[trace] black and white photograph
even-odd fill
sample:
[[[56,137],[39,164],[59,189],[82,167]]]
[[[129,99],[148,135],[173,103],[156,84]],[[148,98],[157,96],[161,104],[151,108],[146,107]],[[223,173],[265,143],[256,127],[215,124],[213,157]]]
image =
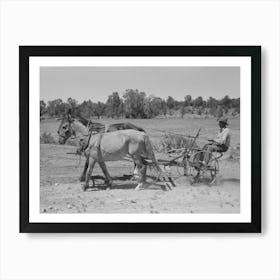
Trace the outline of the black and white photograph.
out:
[[[213,213],[240,213],[240,67],[40,67],[40,213],[47,213]]]
[[[28,221],[34,223],[70,223],[101,224],[108,227],[112,223],[117,223],[120,231],[126,231],[122,224],[139,224],[132,231],[147,231],[141,224],[145,223],[159,231],[176,231],[175,227],[168,227],[169,222],[184,227],[193,224],[188,230],[197,231],[196,226],[211,224],[211,230],[235,231],[255,222],[258,208],[259,204],[256,182],[257,176],[250,177],[257,170],[252,165],[252,157],[259,157],[258,134],[258,126],[251,126],[251,114],[256,114],[257,110],[251,111],[251,105],[254,101],[258,107],[258,62],[250,59],[255,56],[258,60],[259,47],[231,47],[181,47],[107,47],[64,47],[22,47],[22,66],[28,66],[29,81],[28,88],[29,100],[30,162],[28,198],[23,188],[21,208],[23,217],[28,212]],[[31,52],[28,65],[24,59],[26,50]],[[28,89],[22,75],[22,90]],[[43,54],[32,56],[33,51]],[[49,52],[57,56],[44,55]],[[161,223],[165,229],[157,228]],[[69,51],[78,55],[68,55]],[[223,224],[227,224],[228,228],[223,228]],[[196,55],[204,52],[204,56]]]

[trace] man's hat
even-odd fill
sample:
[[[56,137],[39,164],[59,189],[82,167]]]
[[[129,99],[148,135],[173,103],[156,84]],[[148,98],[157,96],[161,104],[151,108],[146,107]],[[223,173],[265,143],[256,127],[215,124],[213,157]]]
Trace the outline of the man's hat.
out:
[[[228,125],[228,119],[224,117],[221,117],[218,121],[223,123],[227,125]]]

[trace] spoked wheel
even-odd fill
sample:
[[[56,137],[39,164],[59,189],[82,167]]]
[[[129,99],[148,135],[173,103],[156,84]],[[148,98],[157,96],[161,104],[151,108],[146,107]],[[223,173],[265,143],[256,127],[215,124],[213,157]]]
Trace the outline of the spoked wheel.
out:
[[[206,182],[210,185],[214,183],[216,179],[216,177],[219,171],[219,165],[218,161],[213,155],[213,154],[207,151],[198,151],[191,156],[189,160],[189,164],[191,169],[192,169],[191,173],[192,177],[191,184],[195,184],[201,182]]]

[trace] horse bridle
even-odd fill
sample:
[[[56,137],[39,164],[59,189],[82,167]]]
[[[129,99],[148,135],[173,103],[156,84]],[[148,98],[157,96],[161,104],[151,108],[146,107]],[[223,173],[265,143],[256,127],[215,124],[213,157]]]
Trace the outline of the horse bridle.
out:
[[[76,138],[76,136],[75,130],[73,130],[71,123],[71,121],[68,117],[68,125],[69,127],[67,131],[68,133],[69,131],[70,135],[69,137],[66,136],[66,132],[65,131],[64,135],[60,134],[60,129],[59,127],[58,133],[59,137],[63,138],[65,141],[70,138],[74,135],[75,135],[75,137],[72,138]]]
[[[95,131],[91,129],[90,130],[91,121],[90,121],[87,126],[87,128],[89,132],[87,135],[82,135],[85,137],[89,136],[87,142],[82,144],[80,148],[77,152],[80,153],[84,152],[88,146],[91,138],[93,134],[98,134],[93,132]],[[65,141],[70,138],[75,139],[77,138],[75,131],[72,127],[72,122],[70,118],[68,118],[68,132],[70,133],[70,137],[67,137],[65,131],[65,135],[60,134],[58,130],[58,133],[59,137],[63,138]],[[98,143],[98,149],[100,149],[100,143],[102,136],[101,136]]]

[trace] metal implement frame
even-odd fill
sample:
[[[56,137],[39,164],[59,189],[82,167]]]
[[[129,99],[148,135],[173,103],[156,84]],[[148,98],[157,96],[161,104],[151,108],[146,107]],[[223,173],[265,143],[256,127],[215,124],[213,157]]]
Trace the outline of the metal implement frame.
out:
[[[210,184],[214,183],[217,175],[219,171],[219,159],[222,155],[218,156],[214,156],[214,154],[194,147],[197,140],[200,134],[201,128],[199,128],[195,136],[186,135],[180,134],[180,136],[190,138],[194,138],[190,146],[191,147],[185,147],[181,149],[174,149],[168,152],[184,151],[178,155],[168,160],[166,159],[158,159],[158,163],[164,167],[169,166],[169,167],[173,166],[177,166],[177,172],[180,174],[177,177],[187,176],[188,177],[193,176],[194,178],[191,183],[197,183],[200,176],[200,174],[205,174],[207,171],[211,173],[211,180]],[[192,162],[197,154],[201,154],[200,155],[206,153],[210,153],[211,160],[206,164],[202,162],[195,162],[197,163]],[[187,169],[195,169],[199,175],[197,178],[192,174]],[[180,168],[183,168],[183,172],[181,174],[179,171]],[[147,161],[148,165],[152,164],[151,161]],[[168,174],[169,177],[175,177]],[[214,167],[212,165],[214,161]],[[181,161],[178,159],[182,159]]]

